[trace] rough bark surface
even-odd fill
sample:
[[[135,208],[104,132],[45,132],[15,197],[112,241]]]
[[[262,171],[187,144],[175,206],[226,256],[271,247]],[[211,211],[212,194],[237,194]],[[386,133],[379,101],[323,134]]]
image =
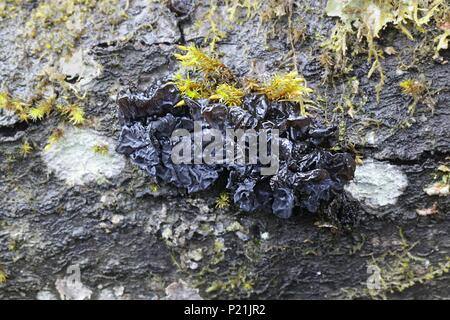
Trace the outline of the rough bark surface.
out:
[[[332,83],[322,84],[323,68],[319,65],[320,41],[313,36],[318,33],[328,34],[335,22],[323,13],[324,1],[304,1],[310,9],[299,17],[304,21],[306,37],[296,45],[298,70],[326,101],[326,108],[317,114],[334,122],[346,122],[348,138],[358,146],[366,160],[372,159],[394,166],[406,175],[407,185],[394,203],[379,207],[356,202],[361,222],[350,231],[343,231],[321,225],[317,217],[298,213],[288,221],[264,214],[242,214],[234,208],[216,210],[215,201],[220,190],[196,195],[182,195],[164,187],[156,194],[150,190],[148,178],[128,161],[117,175],[102,181],[91,180],[82,184],[70,185],[48,169],[42,153],[48,137],[61,119],[54,114],[40,122],[20,123],[1,114],[0,139],[0,266],[9,277],[0,287],[0,299],[60,298],[64,291],[60,282],[69,276],[67,269],[72,266],[79,266],[84,287],[65,296],[86,298],[149,299],[170,297],[173,286],[166,290],[171,283],[181,281],[205,298],[223,298],[330,299],[351,297],[343,288],[365,288],[368,263],[390,250],[402,249],[401,231],[410,244],[417,243],[410,252],[436,266],[450,257],[450,231],[449,197],[429,196],[422,190],[433,182],[431,175],[450,153],[450,66],[432,61],[431,56],[420,60],[406,74],[398,70],[399,60],[412,61],[412,48],[416,44],[392,29],[385,30],[380,44],[384,47],[394,46],[400,55],[386,56],[382,63],[386,74],[386,81],[378,104],[375,95],[376,76],[369,80],[366,76],[370,66],[365,55],[352,58],[353,74],[360,82],[358,99],[367,98],[353,119],[332,112],[342,97],[347,81],[339,78]],[[180,18],[164,4],[130,1],[127,18],[119,23],[114,34],[100,29],[83,37],[79,44],[90,63],[100,67],[101,72],[87,72],[83,77],[92,79],[84,88],[88,93],[85,109],[88,121],[84,126],[116,141],[119,133],[115,96],[120,88],[133,85],[143,89],[158,81],[170,79],[179,66],[173,57],[177,44],[202,43],[204,33],[193,26],[206,9],[203,5],[193,6],[189,18]],[[259,20],[255,18],[234,27],[223,40],[219,41],[217,50],[223,53],[223,61],[240,76],[269,74],[288,71],[293,67],[285,61],[291,49],[283,31],[288,23],[284,17],[278,23],[280,35],[267,40],[267,28],[258,28]],[[33,89],[29,82],[49,60],[26,56],[25,43],[18,43],[15,25],[23,25],[27,14],[20,14],[11,20],[0,20],[0,82],[16,95],[27,97]],[[436,103],[434,112],[419,104],[412,126],[402,129],[399,124],[408,114],[408,98],[402,94],[398,82],[424,74],[440,92],[435,97]],[[416,284],[401,292],[388,293],[388,297],[404,299],[419,298],[450,299],[449,275],[444,274],[422,284]],[[35,144],[35,150],[25,158],[17,154],[24,137]],[[431,207],[435,202],[439,213],[432,216],[417,216],[416,209]],[[377,119],[381,125],[361,125],[363,119]],[[22,12],[31,12],[37,4],[21,7]],[[375,137],[374,143],[367,143],[368,134]],[[440,53],[449,60],[449,50]]]

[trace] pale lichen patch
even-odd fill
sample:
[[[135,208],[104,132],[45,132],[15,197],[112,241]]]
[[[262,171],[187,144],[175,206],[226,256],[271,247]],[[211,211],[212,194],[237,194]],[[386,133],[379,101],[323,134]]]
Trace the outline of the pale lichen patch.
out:
[[[42,152],[42,156],[49,170],[57,176],[71,185],[80,185],[95,181],[100,182],[115,177],[121,172],[125,165],[125,161],[122,157],[111,151],[105,154],[100,154],[92,151],[96,145],[108,145],[110,150],[114,150],[115,145],[113,140],[103,136],[91,129],[84,129],[76,127],[68,127],[64,129],[65,135],[47,150]]]
[[[79,91],[86,88],[87,85],[92,82],[92,80],[101,75],[102,71],[101,65],[96,62],[91,56],[87,54],[86,50],[80,49],[75,52],[69,57],[62,57],[59,62],[60,68],[60,72],[70,79],[78,79],[76,86]]]
[[[406,175],[396,166],[383,162],[372,160],[366,160],[363,165],[357,166],[354,179],[345,189],[356,199],[363,202],[368,206],[374,209],[390,205],[396,204],[398,198],[404,191],[408,184]]]

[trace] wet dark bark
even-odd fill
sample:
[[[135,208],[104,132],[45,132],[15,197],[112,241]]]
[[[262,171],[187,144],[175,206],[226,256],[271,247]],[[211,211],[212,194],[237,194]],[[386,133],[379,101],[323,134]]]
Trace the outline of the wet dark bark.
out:
[[[53,175],[48,175],[38,152],[7,165],[6,154],[14,152],[20,144],[20,139],[2,139],[8,136],[25,135],[42,147],[58,119],[50,118],[38,124],[0,128],[2,169],[0,177],[0,264],[9,276],[7,282],[0,285],[0,298],[35,298],[39,291],[49,291],[57,295],[55,280],[65,276],[67,266],[80,264],[82,282],[94,292],[92,297],[97,299],[102,289],[120,285],[124,287],[124,297],[145,299],[164,296],[164,287],[180,278],[199,288],[202,297],[221,298],[239,297],[288,299],[336,298],[343,297],[341,288],[363,286],[368,277],[367,265],[372,257],[400,247],[400,228],[410,243],[419,242],[411,252],[427,259],[433,266],[450,256],[450,231],[449,197],[427,196],[422,189],[432,182],[431,173],[449,156],[450,136],[450,67],[434,62],[430,56],[418,62],[405,76],[398,73],[398,56],[387,56],[383,63],[386,79],[380,102],[376,102],[375,86],[378,78],[366,79],[370,65],[364,55],[353,57],[353,75],[360,81],[360,100],[363,95],[367,100],[354,119],[331,113],[341,98],[346,80],[338,77],[333,83],[322,84],[323,69],[318,62],[320,51],[319,41],[314,38],[315,32],[331,30],[334,21],[320,14],[320,2],[315,9],[301,16],[306,26],[307,37],[296,45],[298,67],[310,86],[327,100],[328,119],[335,123],[346,122],[348,139],[356,144],[366,159],[373,158],[398,166],[407,176],[409,184],[396,204],[378,209],[367,209],[363,203],[357,205],[361,222],[350,231],[317,226],[318,217],[298,213],[287,221],[265,214],[242,214],[234,208],[219,210],[215,208],[215,198],[219,191],[183,197],[172,190],[161,190],[162,195],[154,197],[149,190],[149,179],[129,162],[120,175],[107,184],[70,187]],[[169,78],[179,67],[172,57],[177,44],[193,42],[200,38],[192,28],[197,16],[194,12],[192,18],[176,23],[173,30],[139,30],[127,42],[89,43],[88,51],[103,68],[103,72],[89,89],[89,103],[86,109],[87,116],[97,119],[95,129],[107,136],[117,137],[120,129],[114,99],[109,97],[111,88],[135,85],[143,89],[155,82]],[[237,27],[218,45],[218,50],[224,53],[223,61],[240,76],[250,74],[252,64],[258,72],[274,73],[290,70],[282,67],[290,50],[284,31],[287,21],[279,21],[280,35],[265,45],[265,34],[257,29],[258,22],[256,18]],[[436,105],[433,113],[421,104],[415,116],[416,121],[410,128],[400,128],[399,123],[407,117],[408,98],[401,93],[398,83],[406,78],[413,78],[423,73],[432,83],[432,88],[443,89],[435,97]],[[403,292],[388,295],[393,298],[450,298],[449,275],[444,275],[424,284],[418,284]],[[381,45],[395,47],[407,62],[413,57],[407,50],[415,45],[395,30],[385,30]],[[13,59],[2,62],[1,81],[26,86],[23,79],[13,81],[9,77]],[[430,207],[437,203],[439,214],[432,217],[418,217],[415,209]],[[222,240],[225,245],[224,258],[217,265],[211,262],[220,255],[214,251],[214,244]],[[364,145],[360,140],[369,131],[374,131],[379,141],[374,145]],[[203,256],[194,270],[189,252],[202,247]],[[204,291],[220,280],[230,290]],[[380,120],[381,126],[362,126],[364,118]],[[171,18],[161,17],[177,22],[180,18],[160,7]],[[15,250],[7,249],[13,239],[17,239]],[[260,234],[269,233],[269,239],[263,241]],[[238,221],[240,228],[226,228]],[[3,31],[5,42],[10,41],[7,32]],[[442,53],[445,58],[450,59],[448,50]],[[115,218],[118,214],[123,218],[118,223]],[[245,282],[251,283],[251,288],[245,289]],[[167,236],[166,229],[172,230],[172,236]],[[160,38],[165,31],[171,36]],[[236,289],[229,283],[237,281]],[[316,116],[323,117],[322,111]]]

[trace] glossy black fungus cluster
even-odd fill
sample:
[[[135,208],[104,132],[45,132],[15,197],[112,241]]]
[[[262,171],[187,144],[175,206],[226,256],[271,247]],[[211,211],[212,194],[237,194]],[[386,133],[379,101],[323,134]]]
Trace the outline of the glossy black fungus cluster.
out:
[[[167,84],[145,93],[136,93],[131,90],[119,93],[118,101],[120,122],[123,126],[116,151],[130,157],[132,161],[160,183],[168,183],[192,193],[211,188],[221,175],[225,175],[227,182],[226,188],[232,193],[234,202],[242,210],[248,212],[262,211],[271,212],[282,218],[289,218],[296,206],[313,213],[320,211],[342,210],[344,184],[353,178],[355,163],[353,157],[347,152],[338,153],[329,151],[335,142],[336,127],[324,127],[310,118],[302,117],[297,106],[289,102],[270,102],[264,95],[250,94],[244,97],[242,106],[228,107],[222,104],[206,100],[193,100],[181,96],[175,85]],[[172,144],[170,139],[173,131],[180,128],[193,132],[195,121],[202,121],[204,130],[215,128],[224,131],[228,128],[239,129],[280,129],[280,147],[279,172],[271,176],[260,175],[261,165],[215,164],[173,164],[171,157]],[[187,105],[181,107],[174,106],[183,99]]]

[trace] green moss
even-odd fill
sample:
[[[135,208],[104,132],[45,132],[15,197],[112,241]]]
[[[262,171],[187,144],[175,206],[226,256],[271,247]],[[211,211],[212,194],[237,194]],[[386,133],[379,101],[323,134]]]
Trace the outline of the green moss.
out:
[[[10,98],[9,99],[9,94],[6,92],[0,92],[0,109],[6,109],[8,107]]]
[[[264,94],[272,101],[289,101],[298,104],[302,115],[308,115],[307,107],[314,105],[314,102],[307,97],[314,91],[307,86],[305,79],[295,71],[286,74],[274,75],[266,84],[261,84],[254,80],[244,79],[241,84],[230,70],[218,59],[204,52],[199,48],[194,46],[188,47],[180,46],[180,48],[185,54],[175,54],[175,56],[180,62],[182,67],[188,71],[193,71],[197,79],[191,80],[189,73],[185,77],[177,75],[174,82],[182,93],[189,97],[204,97],[208,93],[213,93],[208,98],[212,100],[217,100],[229,106],[238,106],[242,104],[242,100],[246,92],[253,92]]]
[[[210,1],[202,1],[202,4],[207,7],[206,11],[202,13],[195,23],[194,27],[198,31],[202,31],[204,38],[204,43],[209,45],[210,51],[213,52],[217,49],[217,43],[226,38],[228,33],[238,24],[251,18],[259,10],[260,4],[260,0],[225,0],[223,3],[216,0]]]
[[[75,104],[70,104],[72,105],[57,105],[56,109],[59,113],[63,115],[74,125],[80,125],[84,123],[85,119],[85,113],[83,109],[79,105]]]
[[[337,104],[337,105],[333,111],[334,112],[345,114],[349,116],[350,118],[354,119],[358,110],[366,103],[366,100],[363,98],[358,101],[357,102],[356,98],[359,93],[359,80],[355,77],[351,77],[353,78],[348,79],[343,87],[343,91],[340,99]]]
[[[225,0],[225,6],[227,9],[227,15],[229,20],[239,23],[238,19],[243,15],[245,19],[249,19],[257,13],[261,6],[261,1],[257,0]]]
[[[217,265],[222,262],[224,261],[225,255],[225,249],[226,251],[224,240],[222,239],[215,239],[214,241],[213,250],[213,254],[210,261],[210,267]]]
[[[6,153],[2,156],[4,156],[4,159],[2,163],[4,170],[7,174],[9,176],[11,176],[13,167],[15,162],[16,162],[16,157],[14,154],[10,153]]]
[[[41,120],[48,116],[53,109],[55,104],[56,97],[53,95],[36,104],[36,106],[30,108],[29,112],[28,113],[29,117],[32,121],[36,121]]]
[[[368,261],[368,269],[372,272],[365,287],[351,288],[344,288],[343,291],[346,297],[352,299],[357,298],[368,297],[374,299],[387,299],[389,294],[400,293],[409,288],[435,279],[450,271],[450,257],[446,257],[444,261],[432,265],[429,260],[416,256],[411,252],[416,244],[409,244],[400,230],[401,243],[399,248],[395,250],[387,252],[378,257],[375,257]]]
[[[290,51],[287,59],[292,68],[297,71],[297,54],[295,46],[298,42],[305,38],[306,32],[305,33],[306,26],[299,17],[309,9],[307,4],[288,0],[226,0],[222,2],[216,0],[212,1],[202,1],[202,4],[208,8],[200,17],[195,24],[197,31],[202,31],[204,38],[204,43],[208,43],[212,53],[217,49],[217,43],[225,39],[230,32],[237,26],[250,20],[257,20],[258,26],[256,30],[265,37],[266,44],[269,39],[277,37],[281,34],[286,35],[286,41],[290,47]],[[287,23],[287,29],[284,23]]]
[[[50,149],[54,144],[62,138],[64,134],[64,130],[60,128],[55,128],[52,132],[47,141],[47,143],[44,148],[44,151],[46,151]]]
[[[197,28],[199,29],[203,26],[206,20],[208,31],[204,40],[205,42],[210,44],[211,51],[215,51],[217,42],[221,40],[226,36],[226,32],[222,30],[222,25],[217,22],[222,20],[218,15],[218,7],[217,0],[212,0],[208,10],[203,18],[198,21],[202,21],[196,24]]]
[[[0,5],[0,19],[8,20],[12,23],[20,23],[17,32],[17,44],[29,58],[44,59],[44,66],[28,83],[31,94],[25,98],[16,96],[7,90],[0,91],[0,107],[15,112],[21,121],[38,123],[52,115],[59,115],[61,119],[80,126],[85,120],[85,112],[83,106],[86,101],[86,93],[78,91],[77,86],[66,81],[66,75],[59,73],[56,68],[60,58],[69,57],[81,43],[81,38],[92,30],[106,29],[112,32],[115,24],[124,17],[126,8],[121,8],[119,0],[44,0],[39,2],[23,0],[5,0]],[[46,146],[47,150],[56,140],[51,137]],[[5,86],[13,87],[5,81]],[[26,42],[26,46],[21,45]]]
[[[20,154],[24,157],[28,156],[31,152],[32,152],[33,148],[28,141],[24,141],[21,145],[20,148]]]
[[[8,250],[12,252],[15,252],[17,250],[18,246],[18,242],[16,241],[17,240],[11,239],[8,244]]]
[[[102,155],[107,155],[109,151],[109,149],[108,145],[102,144],[98,144],[93,146],[93,152]]]
[[[327,71],[326,76],[331,77],[337,75],[337,76],[348,74],[353,69],[347,54],[348,50],[348,41],[349,36],[352,32],[352,27],[340,22],[337,22],[329,37],[321,43],[321,46],[324,50],[320,56],[319,61],[326,71]]]
[[[0,268],[0,284],[2,284],[6,282],[8,278],[8,276],[5,271],[1,268],[1,265]]]
[[[199,48],[195,46],[178,46],[179,49],[185,53],[183,54],[175,54],[174,56],[179,60],[181,64],[185,69],[200,72],[206,80],[216,82],[228,82],[233,80],[234,76],[230,69],[227,68],[220,60],[215,57],[204,52]]]
[[[450,191],[450,165],[447,161],[447,163],[441,164],[432,175],[434,182],[423,190],[429,195],[447,196],[450,194],[449,189]]]
[[[435,180],[439,180],[442,184],[446,184],[449,185],[450,183],[450,164],[448,163],[447,163],[439,166],[436,171],[433,175],[433,179]]]
[[[334,61],[337,66],[336,70],[346,74],[351,68],[348,58],[349,42],[353,44],[353,55],[363,52],[367,52],[368,60],[372,65],[368,73],[369,79],[376,72],[379,76],[379,82],[376,88],[378,102],[385,79],[382,66],[383,51],[376,41],[380,36],[381,31],[390,25],[400,30],[410,39],[414,40],[412,30],[420,32],[427,32],[426,26],[432,22],[436,25],[440,23],[441,15],[449,11],[448,6],[444,0],[407,1],[403,0],[351,0],[344,2],[336,0],[329,0],[326,9],[327,15],[340,18],[328,41],[323,42],[323,48],[334,54]],[[441,47],[436,50],[438,51],[445,47],[447,42],[447,36],[442,36],[436,40]]]
[[[250,274],[244,266],[233,272],[228,275],[228,279],[224,281],[220,280],[213,281],[209,287],[205,291],[209,294],[215,293],[220,295],[235,296],[249,296],[253,290],[254,284],[254,277],[251,273]]]
[[[150,186],[150,191],[153,193],[158,193],[160,190],[160,186],[156,183],[151,183]]]
[[[2,0],[0,3],[0,21],[4,19],[8,19],[16,17],[20,11],[22,6],[34,2],[31,0]]]
[[[242,104],[242,100],[244,96],[244,90],[240,88],[236,88],[235,86],[224,83],[224,84],[219,85],[216,89],[214,94],[208,98],[212,100],[217,100],[224,104],[228,106],[239,106]]]
[[[309,8],[307,3],[284,0],[271,0],[267,1],[261,1],[260,9],[258,14],[260,22],[260,27],[266,27],[263,29],[268,30],[265,39],[279,37],[280,33],[286,36],[286,41],[290,48],[288,60],[289,59],[295,71],[298,71],[297,66],[297,51],[295,45],[306,38],[306,27],[301,16],[308,13],[307,12]],[[287,29],[285,24],[283,23],[287,23]]]
[[[5,90],[4,92],[0,92],[0,109],[8,110],[14,112],[18,116],[21,121],[27,122],[30,118],[31,107],[30,104],[24,102],[17,99],[12,98]],[[36,113],[34,110],[32,114],[36,121],[39,117],[43,118],[44,114],[41,115]]]
[[[6,91],[0,92],[0,108],[14,112],[18,117],[20,121],[27,122],[40,122],[53,114],[58,114],[62,116],[62,119],[66,120],[74,125],[80,125],[84,123],[85,119],[85,113],[79,103],[83,103],[84,97],[77,96],[73,91],[72,87],[65,82],[65,77],[57,72],[52,68],[47,68],[44,72],[39,74],[35,79],[34,94],[26,101],[12,96]],[[61,129],[56,129],[43,150],[48,150],[54,142],[62,136]],[[21,145],[21,154],[25,155],[29,153],[27,146]],[[71,104],[70,101],[78,102]]]
[[[242,259],[234,260],[230,263],[227,259],[227,253],[230,249],[227,245],[223,237],[213,238],[209,246],[202,246],[203,255],[202,266],[194,271],[187,268],[174,257],[173,260],[179,272],[183,272],[193,285],[203,291],[208,298],[248,298],[253,291],[257,283],[257,277],[254,272],[256,263],[261,255],[261,247],[258,241],[250,241],[243,243],[241,249],[246,259]],[[181,252],[181,256],[185,255]]]
[[[292,72],[284,75],[275,75],[270,81],[270,82],[262,86],[258,90],[259,92],[266,94],[269,100],[276,101],[289,101],[297,103],[300,105],[301,112],[303,115],[307,115],[306,106],[306,97],[314,91],[308,87],[304,78],[300,77],[296,72]]]
[[[399,85],[403,93],[411,97],[412,101],[408,107],[409,112],[412,117],[415,114],[418,103],[420,103],[428,106],[432,112],[434,109],[435,102],[433,98],[433,93],[430,89],[430,83],[423,75],[418,79],[407,79],[400,82]]]
[[[191,79],[188,73],[185,77],[180,73],[176,74],[174,83],[178,88],[182,94],[188,97],[193,99],[197,99],[208,98],[211,94],[208,84],[204,82],[191,80]]]
[[[70,54],[78,44],[80,38],[87,32],[89,27],[93,27],[100,22],[113,25],[117,18],[125,15],[124,10],[120,8],[118,0],[45,0],[39,2],[38,6],[32,10],[31,15],[25,25],[25,37],[30,45],[29,49],[31,54],[38,54],[42,53],[47,54]]]
[[[230,205],[230,196],[228,193],[224,192],[222,192],[219,196],[216,201],[216,208],[221,209],[225,209],[229,207]]]

